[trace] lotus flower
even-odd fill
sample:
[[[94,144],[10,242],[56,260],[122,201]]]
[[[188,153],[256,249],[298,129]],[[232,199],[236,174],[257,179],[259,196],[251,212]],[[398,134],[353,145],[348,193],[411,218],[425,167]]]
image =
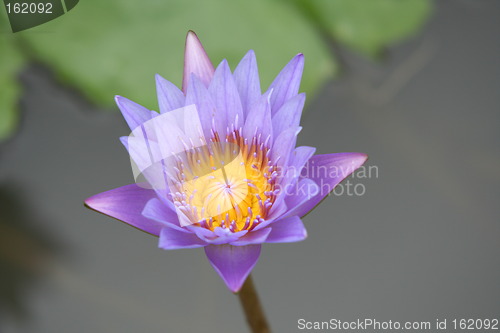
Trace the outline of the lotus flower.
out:
[[[225,59],[215,69],[196,35],[189,31],[186,42],[182,90],[157,74],[156,78],[159,112],[152,111],[121,96],[116,96],[116,102],[133,134],[121,139],[130,154],[136,173],[145,180],[95,195],[85,201],[87,206],[160,238],[159,247],[166,250],[203,247],[209,261],[231,291],[237,292],[259,259],[262,243],[298,242],[306,239],[307,233],[301,218],[311,210],[345,178],[364,163],[368,156],[360,153],[342,153],[315,155],[315,148],[306,146],[296,147],[296,138],[301,129],[299,123],[306,95],[298,92],[304,64],[304,55],[298,54],[284,67],[266,91],[262,95],[255,55],[252,50],[247,53],[232,73]]]

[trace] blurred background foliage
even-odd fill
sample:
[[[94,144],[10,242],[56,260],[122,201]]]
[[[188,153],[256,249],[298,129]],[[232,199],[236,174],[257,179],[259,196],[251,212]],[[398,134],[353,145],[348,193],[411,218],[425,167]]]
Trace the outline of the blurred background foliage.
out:
[[[151,109],[157,109],[153,74],[158,73],[179,86],[181,81],[184,37],[189,29],[196,31],[215,65],[226,57],[233,69],[244,54],[251,48],[256,51],[263,88],[267,86],[285,63],[298,52],[306,55],[306,65],[301,90],[313,96],[326,80],[333,78],[339,71],[332,45],[340,44],[373,59],[380,59],[386,46],[412,36],[421,28],[432,10],[430,0],[218,0],[206,1],[184,0],[156,1],[116,0],[84,0],[64,16],[37,27],[14,34],[8,32],[5,11],[1,11],[0,58],[0,140],[10,137],[15,130],[19,116],[16,111],[21,90],[17,78],[18,72],[29,62],[38,62],[49,68],[60,81],[73,87],[93,103],[108,108],[112,107],[114,95],[119,94],[130,98]]]

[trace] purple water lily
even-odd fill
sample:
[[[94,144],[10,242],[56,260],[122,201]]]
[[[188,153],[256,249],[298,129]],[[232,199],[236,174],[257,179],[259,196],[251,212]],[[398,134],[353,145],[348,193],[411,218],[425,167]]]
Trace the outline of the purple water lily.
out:
[[[311,210],[346,177],[365,162],[367,155],[359,153],[343,153],[315,155],[315,148],[306,146],[296,147],[296,138],[301,128],[299,123],[306,95],[298,93],[304,62],[303,54],[296,55],[282,70],[264,94],[262,94],[254,51],[249,51],[232,73],[225,59],[215,69],[196,35],[189,31],[186,44],[182,90],[158,75],[156,77],[159,113],[141,106],[123,97],[117,96],[116,101],[132,132],[130,136],[121,138],[136,168],[146,182],[128,185],[92,196],[85,201],[88,207],[125,222],[148,233],[159,237],[159,247],[166,250],[203,247],[210,262],[232,292],[237,292],[255,265],[260,255],[262,243],[296,242],[306,238],[307,234],[301,218]]]

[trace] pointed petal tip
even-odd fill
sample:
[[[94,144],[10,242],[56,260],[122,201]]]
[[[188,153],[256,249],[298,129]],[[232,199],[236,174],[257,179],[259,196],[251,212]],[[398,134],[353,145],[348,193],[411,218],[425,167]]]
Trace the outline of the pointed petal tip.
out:
[[[166,79],[161,75],[157,73],[155,75],[155,81],[157,85],[166,81],[168,82],[168,80]]]
[[[287,68],[295,68],[293,69],[294,71],[299,70],[300,72],[301,75],[302,73],[302,72],[304,64],[305,61],[304,56],[302,53],[298,53],[288,62],[284,69]]]
[[[146,203],[151,199],[156,197],[156,193],[152,190],[139,186],[145,184],[135,184],[135,183],[103,192],[97,194],[88,198],[84,201],[86,206],[93,210],[123,222],[147,233],[158,236],[161,228],[162,224],[144,217],[142,211]]]
[[[304,62],[304,54],[302,53],[298,53],[297,56],[296,54],[292,60],[296,60],[297,62],[302,63]]]
[[[236,294],[241,288],[246,279],[256,264],[260,254],[261,246],[259,243],[254,245],[239,246],[223,245],[210,245],[205,247],[205,251],[210,263],[212,266],[223,280],[229,290]]]
[[[368,155],[364,153],[353,153],[354,161],[356,161],[360,166],[366,162],[368,158]]]
[[[127,108],[126,107],[127,102],[132,102],[126,98],[120,95],[115,95],[114,99],[116,104],[119,108],[122,113],[125,112],[122,110]]]
[[[252,58],[256,60],[255,57],[256,59],[255,51],[253,49],[249,49],[251,50],[248,50],[244,56],[243,55],[242,61],[248,59],[248,58]]]
[[[199,40],[199,39],[196,33],[192,30],[188,30],[186,37],[186,39],[194,39],[192,38]]]
[[[188,48],[188,46],[200,46],[202,45],[200,40],[196,33],[194,31],[190,30],[189,30],[186,36],[185,47],[186,45],[186,51]]]
[[[239,286],[235,287],[233,287],[227,286],[231,292],[235,294],[239,293],[239,291],[240,291],[242,287],[244,282]]]
[[[345,153],[349,164],[349,166],[347,166],[351,171],[350,170],[351,174],[353,172],[360,167],[367,161],[368,157],[368,155],[364,153],[354,152],[350,152],[352,153]],[[342,154],[344,153],[339,153]]]
[[[84,207],[89,208],[87,209],[92,209],[90,202],[89,204],[89,199],[91,198],[88,198],[84,200],[83,203]]]
[[[229,70],[230,72],[230,67],[228,62],[226,58],[224,58],[219,64],[215,70],[215,71],[220,70]]]
[[[268,89],[275,88],[275,93],[273,97],[273,103],[272,107],[273,111],[273,115],[290,99],[294,97],[298,94],[304,66],[304,57],[302,53],[299,53],[291,59],[279,73],[271,84]]]
[[[107,215],[107,214],[103,212],[105,211],[108,205],[108,201],[106,197],[107,192],[110,192],[114,190],[109,190],[111,191],[107,191],[96,194],[84,200],[84,206],[90,209],[98,212]]]
[[[94,204],[96,203],[92,200],[94,196],[89,198],[88,198],[84,200],[83,205],[86,208],[90,210],[94,211],[98,213],[105,214],[100,211],[98,206]]]
[[[107,215],[109,215],[104,212],[106,208],[106,204],[102,202],[101,197],[101,193],[92,196],[86,199],[85,199],[83,203],[86,208],[102,214]]]
[[[185,45],[184,60],[184,75],[182,87],[182,91],[185,93],[187,89],[189,78],[191,73],[197,74],[204,84],[208,86],[214,74],[214,67],[197,35],[191,30],[187,34]]]
[[[138,104],[127,98],[123,96],[119,95],[115,95],[114,99],[117,106],[122,107],[127,107],[127,104],[132,105],[138,105]]]
[[[104,211],[106,209],[106,205],[101,203],[100,197],[100,193],[90,197],[84,200],[83,204],[86,208],[102,214],[107,215]]]
[[[96,210],[95,209],[96,204],[95,199],[99,194],[96,194],[84,200],[84,206],[90,209]]]

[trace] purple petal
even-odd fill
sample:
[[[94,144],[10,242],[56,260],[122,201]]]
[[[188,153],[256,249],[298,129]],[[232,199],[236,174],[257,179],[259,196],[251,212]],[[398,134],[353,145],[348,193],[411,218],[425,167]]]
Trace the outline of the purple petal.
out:
[[[132,131],[140,125],[152,118],[152,115],[150,110],[124,97],[120,96],[115,96],[115,100],[121,112],[129,127]]]
[[[171,250],[187,248],[196,248],[206,246],[206,243],[199,238],[196,234],[183,232],[176,229],[166,227],[161,230],[160,234],[159,247],[166,250]]]
[[[336,153],[332,154],[318,155],[313,156],[302,170],[301,177],[311,179],[318,185],[320,190],[318,194],[307,201],[298,208],[296,212],[297,216],[303,216],[311,210],[327,195],[334,189],[334,187],[358,168],[367,160],[367,155],[360,153]]]
[[[260,244],[266,241],[266,240],[268,236],[271,231],[271,228],[264,228],[266,229],[256,230],[258,231],[253,231],[245,235],[236,241],[230,243],[231,245],[238,246],[243,246],[253,244]]]
[[[144,170],[152,164],[152,161],[150,153],[151,150],[147,144],[152,142],[151,141],[147,141],[143,139],[132,136],[123,136],[119,138],[121,142],[124,145],[130,156],[130,157],[140,171]]]
[[[195,234],[201,239],[205,241],[208,241],[213,239],[217,237],[217,236],[213,231],[199,226],[193,225],[185,225],[187,226],[183,227],[185,230],[189,230],[191,232]]]
[[[184,106],[185,98],[183,93],[172,83],[157,74],[156,77],[156,83],[157,95],[160,113],[163,113],[180,108]]]
[[[214,68],[209,58],[196,34],[192,31],[189,31],[187,35],[186,41],[184,63],[184,74],[182,88],[183,92],[186,92],[192,73],[196,74],[207,88],[214,74]]]
[[[252,138],[257,134],[261,134],[261,140],[263,141],[267,140],[268,136],[272,136],[273,132],[272,124],[271,119],[271,115],[270,98],[271,92],[267,92],[258,99],[256,103],[253,104],[246,118],[245,123],[243,127],[243,136],[251,142]]]
[[[130,225],[153,235],[158,236],[165,224],[151,220],[143,216],[142,212],[147,202],[156,196],[154,191],[140,187],[136,184],[131,184],[95,195],[85,200],[85,204],[90,208],[104,214],[122,221]]]
[[[193,74],[189,83],[186,93],[186,106],[193,104],[195,104],[197,108],[200,119],[201,124],[206,137],[209,138],[211,137],[212,121],[215,115],[215,105],[207,89],[196,75]]]
[[[217,245],[222,244],[226,244],[231,243],[237,240],[241,237],[248,233],[248,230],[244,230],[237,232],[232,232],[227,228],[216,227],[214,230],[214,234],[218,237],[217,238],[210,240],[206,240],[211,244]]]
[[[182,228],[188,230],[193,233],[197,235],[202,240],[209,244],[227,244],[237,240],[247,234],[249,230],[245,230],[237,232],[232,232],[226,228],[217,227],[212,231],[208,229],[201,227],[193,225],[188,225]]]
[[[271,103],[273,115],[277,112],[286,101],[297,95],[299,88],[304,65],[304,57],[302,54],[298,54],[286,65],[278,75],[270,86],[268,90],[274,90],[271,100]]]
[[[271,208],[270,212],[267,217],[265,222],[261,224],[266,224],[268,220],[271,222],[282,216],[289,210],[286,205],[283,199],[281,199],[282,196],[280,195]],[[263,227],[260,224],[253,230],[257,230]]]
[[[146,182],[142,186],[146,188],[155,190],[159,199],[166,205],[174,209],[172,202],[168,200],[169,187],[165,175],[165,170],[164,163],[162,159],[162,153],[157,142],[151,141],[145,134],[142,138],[137,136],[121,137],[120,139],[126,148],[131,158],[133,172],[136,182],[144,180]],[[144,134],[146,133],[145,126],[141,126]]]
[[[235,122],[237,116],[240,122],[244,120],[242,107],[238,91],[228,64],[226,60],[224,59],[217,68],[209,87],[208,90],[214,101],[217,114],[215,121],[219,124],[216,128],[220,132],[226,133],[226,127]]]
[[[255,54],[253,50],[250,50],[243,58],[235,69],[233,76],[238,89],[244,114],[247,115],[253,103],[257,101],[261,94],[260,82]]]
[[[303,93],[296,96],[285,102],[281,108],[276,112],[272,118],[273,132],[278,135],[285,130],[291,128],[295,128],[299,126],[301,116],[306,96]]]
[[[119,138],[120,140],[120,141],[126,149],[127,151],[129,150],[129,146],[128,141],[129,137],[127,136],[123,136]]]
[[[147,202],[142,212],[142,215],[147,218],[161,223],[165,226],[168,226],[181,232],[188,233],[188,231],[180,227],[179,221],[177,213],[164,203],[157,198],[153,198]]]
[[[314,197],[319,194],[320,189],[316,183],[312,180],[307,178],[299,179],[299,182],[292,185],[289,185],[286,189],[286,195],[285,202],[288,210],[284,216],[289,216],[298,215],[301,209],[301,206]]]
[[[304,240],[307,236],[307,232],[300,218],[296,216],[294,216],[272,223],[272,230],[267,239],[266,242],[269,243],[295,242]]]
[[[306,163],[314,154],[316,150],[316,148],[307,146],[302,146],[295,148],[295,149],[291,155],[289,165],[293,168],[300,174],[300,172]]]
[[[238,246],[226,245],[210,245],[205,247],[206,254],[211,264],[224,281],[229,289],[233,292],[238,292],[249,274],[255,265],[259,257],[261,249],[261,244],[257,245]]]
[[[272,149],[271,156],[272,162],[276,164],[279,167],[288,165],[288,161],[290,157],[292,149],[296,146],[296,138],[301,129],[300,127],[296,128],[291,128],[284,131],[275,138]]]
[[[316,148],[307,146],[301,146],[294,149],[289,159],[288,165],[285,170],[282,181],[280,183],[281,186],[293,186],[296,180],[299,176],[304,166],[310,158],[315,154]]]

